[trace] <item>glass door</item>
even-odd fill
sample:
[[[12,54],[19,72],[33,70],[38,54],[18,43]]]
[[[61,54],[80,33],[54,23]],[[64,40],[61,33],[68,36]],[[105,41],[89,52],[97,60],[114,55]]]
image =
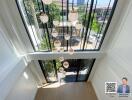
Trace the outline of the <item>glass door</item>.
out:
[[[88,78],[92,69],[93,65],[95,61],[95,59],[68,59],[70,60],[65,60],[69,62],[69,67],[68,68],[64,68],[65,74],[64,72],[65,76],[64,74],[65,77],[63,79],[64,82],[82,82],[87,81]]]
[[[92,69],[93,65],[95,61],[95,59],[82,59],[84,60],[80,60],[80,65],[78,70],[80,70],[78,72],[77,81],[87,81],[88,78]]]
[[[42,70],[47,82],[50,83],[58,81],[57,80],[57,72],[55,64],[55,61],[53,60],[47,60],[45,61],[39,61],[39,63],[41,67]]]
[[[95,61],[95,59],[69,59],[65,60],[69,63],[69,67],[67,68],[64,67],[63,64],[65,61],[61,62],[58,60],[49,60],[41,61],[43,60],[39,61],[39,65],[40,64],[42,70],[47,82],[49,83],[53,82],[57,82],[57,81],[66,83],[69,82],[82,82],[87,81],[88,78],[92,69],[93,65]]]
[[[78,67],[77,63],[77,59],[71,59],[66,61],[70,62],[69,63],[69,67],[68,68],[64,68],[64,70],[66,73],[65,74],[64,81],[67,82],[76,82],[77,74],[77,67]]]

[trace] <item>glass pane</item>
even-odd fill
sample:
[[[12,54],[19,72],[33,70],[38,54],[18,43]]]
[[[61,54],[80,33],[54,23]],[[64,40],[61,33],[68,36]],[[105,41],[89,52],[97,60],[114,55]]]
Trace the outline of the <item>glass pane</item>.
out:
[[[77,74],[77,60],[71,59],[69,60],[67,60],[69,64],[69,67],[68,68],[64,68],[65,72],[66,70],[64,81],[67,82],[76,82]]]
[[[72,47],[75,50],[98,50],[101,42],[104,35],[104,31],[106,27],[108,21],[111,14],[112,8],[115,0],[97,0],[97,3],[96,0],[62,0],[52,0],[51,4],[42,3],[44,2],[41,0],[18,0],[19,7],[23,16],[23,20],[24,19],[28,30],[36,51],[50,51],[55,48],[54,41],[56,40],[60,40],[61,44],[60,46],[67,50]],[[43,12],[45,14],[45,18],[48,21],[44,23],[45,20],[40,18],[40,17]],[[70,38],[68,39],[65,38],[68,34]],[[92,7],[92,9],[89,8]],[[93,6],[92,4],[93,1]],[[55,33],[54,35],[52,34]]]
[[[41,61],[43,65],[44,73],[46,78],[48,82],[53,82],[57,81],[56,71],[55,68],[54,64],[52,60],[48,60],[44,61]]]
[[[78,76],[78,79],[76,80],[81,81],[86,81],[88,77],[91,67],[92,68],[94,61],[94,59],[83,59],[85,60],[81,60],[80,65]]]

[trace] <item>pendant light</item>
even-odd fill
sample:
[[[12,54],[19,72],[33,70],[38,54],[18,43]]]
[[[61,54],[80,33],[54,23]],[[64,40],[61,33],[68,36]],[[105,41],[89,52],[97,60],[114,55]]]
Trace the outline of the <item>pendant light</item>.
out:
[[[48,5],[52,3],[52,0],[42,0],[44,4],[47,4]]]
[[[58,32],[54,30],[53,29],[52,35],[53,37],[57,37],[58,36]]]
[[[64,52],[64,48],[62,47],[60,47],[59,50],[59,52]]]
[[[41,22],[46,23],[48,22],[48,15],[47,17],[46,13],[41,13],[40,17],[39,15]]]
[[[59,70],[61,73],[65,70],[64,69],[63,67],[60,67]]]
[[[75,26],[77,30],[78,29],[80,29],[84,26],[79,22],[77,22]]]
[[[61,44],[60,40],[55,40],[54,43],[55,48],[56,47],[60,47],[61,45]]]
[[[53,23],[55,26],[59,26],[60,22],[59,24],[59,21],[53,21]]]
[[[68,68],[69,66],[69,62],[65,61],[63,63],[64,68]]]
[[[72,0],[72,9],[69,14],[68,17],[69,21],[73,22],[77,20],[78,18],[78,14],[77,10],[74,9],[74,0]]]
[[[65,40],[69,40],[70,39],[70,35],[69,34],[65,34],[64,36]]]
[[[63,57],[59,57],[59,61],[63,62],[64,61],[64,57],[62,56]]]
[[[70,47],[68,51],[70,55],[74,54],[74,49],[71,48]]]
[[[71,21],[72,22],[77,20],[78,18],[78,14],[76,10],[75,12],[74,8],[69,14],[68,17],[70,22]]]
[[[57,48],[52,48],[52,52],[57,52]]]

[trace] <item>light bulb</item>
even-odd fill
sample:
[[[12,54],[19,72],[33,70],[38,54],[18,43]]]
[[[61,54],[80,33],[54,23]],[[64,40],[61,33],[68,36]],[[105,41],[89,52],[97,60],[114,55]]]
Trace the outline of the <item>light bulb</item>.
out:
[[[52,51],[53,52],[57,52],[57,48],[53,48]]]
[[[58,36],[58,32],[54,31],[53,30],[52,35],[53,37],[57,37]]]
[[[59,24],[59,21],[53,21],[53,23],[55,26],[59,26],[60,22]]]
[[[60,52],[64,52],[64,48],[62,46],[59,50]]]
[[[68,17],[70,22],[71,21],[72,22],[77,20],[78,18],[78,14],[76,10],[75,12],[74,8],[69,14]]]
[[[69,62],[65,61],[63,64],[64,67],[67,68],[69,67]]]
[[[60,72],[63,72],[64,70],[63,66],[62,68],[61,66],[59,69]]]
[[[65,40],[69,40],[70,39],[70,35],[69,34],[65,34],[64,36]]]
[[[70,48],[68,51],[70,55],[74,54],[74,49]]]
[[[55,40],[54,43],[55,48],[56,47],[60,47],[61,45],[61,44],[60,40]]]
[[[48,17],[45,13],[41,13],[40,17],[39,15],[41,21],[44,23],[47,23],[48,21]]]
[[[42,0],[44,4],[51,4],[52,2],[52,0]]]
[[[64,61],[64,57],[62,56],[63,57],[59,57],[59,59],[61,62]]]
[[[77,22],[75,26],[77,30],[78,29],[81,29],[83,27],[81,23]]]

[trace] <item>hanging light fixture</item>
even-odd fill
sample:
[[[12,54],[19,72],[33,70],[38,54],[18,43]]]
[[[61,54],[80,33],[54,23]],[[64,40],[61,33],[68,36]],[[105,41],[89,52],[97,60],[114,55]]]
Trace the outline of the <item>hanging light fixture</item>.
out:
[[[64,70],[63,66],[62,68],[61,66],[59,69],[60,72],[63,72]]]
[[[79,22],[77,22],[75,26],[77,30],[78,29],[80,29],[84,26]]]
[[[69,66],[69,62],[65,61],[64,63],[63,61],[63,66],[66,68],[70,67]]]
[[[65,40],[69,40],[70,39],[70,35],[69,34],[65,34],[64,36]]]
[[[71,48],[70,47],[68,51],[70,55],[74,54],[74,49]]]
[[[57,52],[57,48],[52,48],[52,52]]]
[[[61,62],[64,61],[64,57],[62,56],[63,57],[59,57],[59,59]]]
[[[48,15],[47,17],[46,13],[41,13],[40,17],[39,15],[41,22],[46,23],[48,22]]]
[[[76,12],[73,8],[71,12],[70,12],[68,16],[70,22],[71,21],[72,22],[77,20],[78,19],[78,15],[77,10]]]
[[[54,43],[55,48],[56,47],[60,47],[61,45],[61,44],[60,40],[55,40]]]
[[[59,24],[59,21],[53,21],[53,23],[55,26],[59,26],[60,22]]]
[[[52,0],[42,0],[44,4],[48,4],[48,5],[52,3]]]
[[[62,47],[60,47],[59,50],[59,52],[64,52],[64,48]]]
[[[52,35],[53,37],[57,37],[58,36],[58,32],[54,30],[53,29]]]

